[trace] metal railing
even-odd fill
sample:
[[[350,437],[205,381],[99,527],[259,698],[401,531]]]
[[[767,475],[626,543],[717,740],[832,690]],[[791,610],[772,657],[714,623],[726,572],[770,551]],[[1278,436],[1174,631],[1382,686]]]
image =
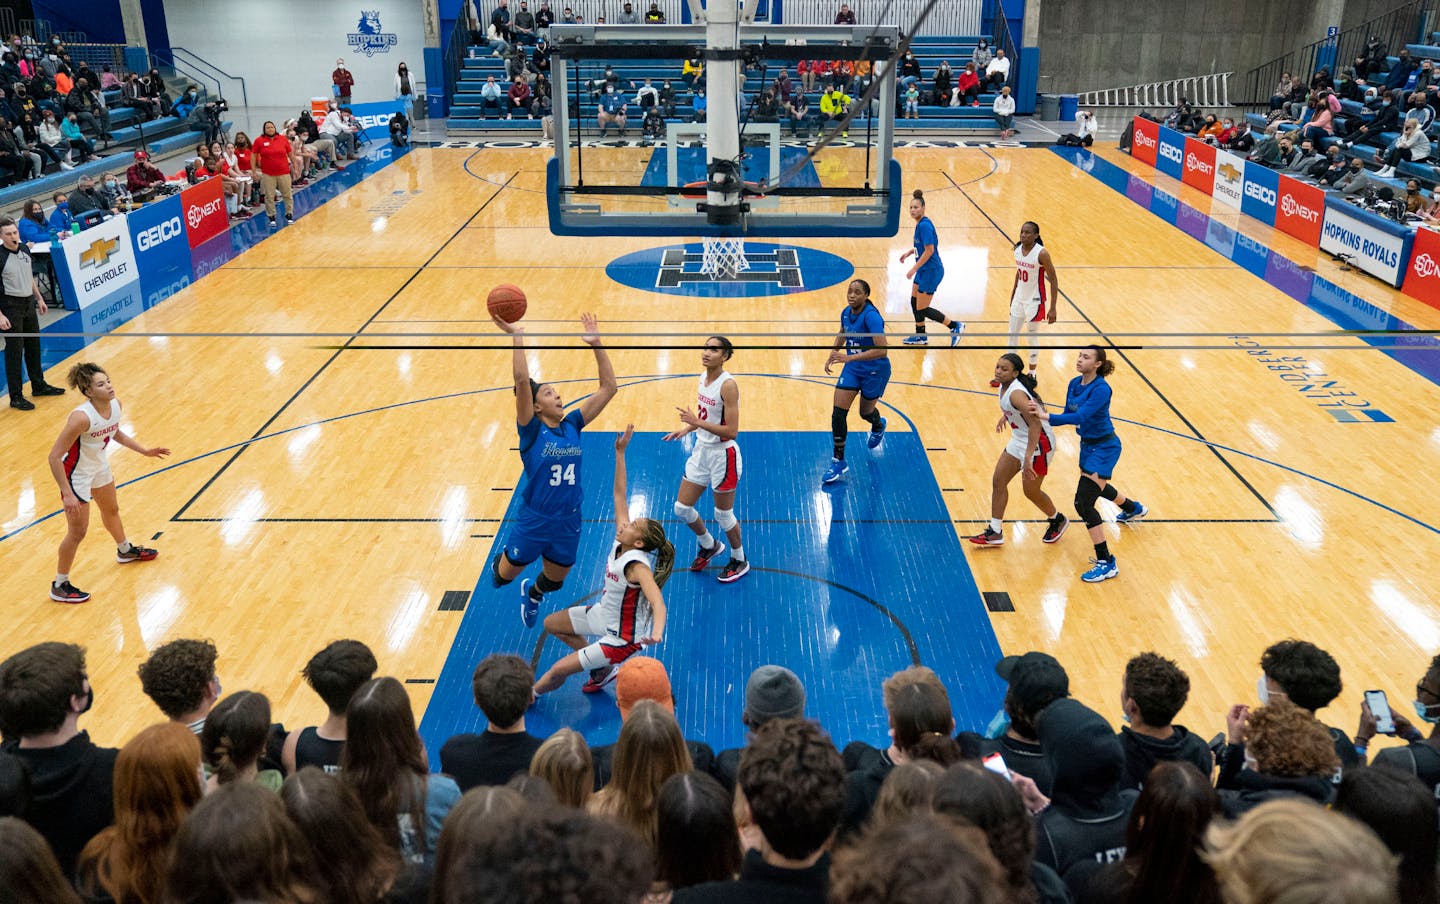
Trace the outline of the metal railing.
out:
[[[245,78],[228,73],[184,47],[172,46],[168,52],[158,51],[149,54],[151,65],[189,79],[201,87],[209,94],[209,85],[215,85],[214,97],[226,99],[233,104],[235,93],[233,89],[238,88],[241,108],[245,115],[245,122],[249,122],[248,94]],[[233,90],[227,91],[227,86]]]
[[[1367,42],[1372,35],[1385,44],[1388,54],[1394,55],[1407,44],[1422,41],[1435,17],[1433,9],[1436,0],[1411,0],[1413,1],[1338,34],[1335,39],[1322,39],[1271,60],[1249,71],[1237,89],[1240,95],[1235,104],[1242,106],[1266,105],[1284,73],[1288,72],[1299,82],[1308,84],[1312,75],[1325,63],[1329,63],[1332,77],[1353,64],[1354,59],[1364,55]]]
[[[1221,108],[1231,106],[1229,95],[1229,82],[1233,72],[1224,72],[1169,80],[1160,82],[1083,92],[1078,95],[1080,105],[1088,107],[1172,107],[1183,97],[1199,108]]]
[[[982,35],[981,12],[982,0],[943,0],[935,5],[917,33],[922,36],[941,35]],[[792,25],[832,24],[840,5],[839,0],[785,0],[783,7],[783,24]],[[931,0],[895,0],[887,8],[885,24],[896,25],[907,35],[911,33],[910,24],[918,19],[923,8],[930,5]],[[876,24],[874,17],[885,4],[851,2],[851,7],[855,10],[857,25]]]
[[[30,35],[38,42],[44,43],[48,41],[53,32],[53,24],[44,19],[33,18],[31,19],[20,19],[18,32],[23,35]]]
[[[121,44],[74,43],[66,45],[66,50],[75,64],[85,62],[97,73],[101,71],[103,66],[110,66],[113,73],[120,77],[124,71],[124,55],[125,45]]]
[[[1003,2],[996,0],[994,24],[996,33],[993,43],[993,49],[1003,49],[1007,58],[1011,60],[1010,75],[1006,82],[1011,84],[1013,91],[1014,79],[1018,72],[1020,64],[1019,51],[1009,27],[1009,20],[1004,11]],[[981,73],[982,79],[985,73]]]
[[[14,10],[7,7],[0,7],[0,36],[7,37],[12,34],[18,33],[17,22]]]
[[[462,6],[461,17],[456,21],[446,48],[444,63],[445,80],[444,85],[445,110],[447,114],[453,100],[470,46],[470,31],[465,21],[464,10]],[[489,23],[482,20],[479,24],[482,29]]]

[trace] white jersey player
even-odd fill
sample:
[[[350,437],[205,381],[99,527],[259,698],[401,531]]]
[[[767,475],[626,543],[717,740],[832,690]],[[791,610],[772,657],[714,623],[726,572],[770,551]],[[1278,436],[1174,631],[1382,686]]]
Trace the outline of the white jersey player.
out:
[[[1023,324],[1028,333],[1029,357],[1029,370],[1034,371],[1038,364],[1037,330],[1042,322],[1053,324],[1057,317],[1058,289],[1056,273],[1048,251],[1044,248],[1037,223],[1026,221],[1020,231],[1020,239],[1014,250],[1016,273],[1013,285],[1009,319],[1009,342],[1012,350],[1018,350],[1019,333]]]
[[[992,480],[991,520],[983,533],[966,538],[973,544],[983,547],[1001,546],[1004,542],[1002,526],[1009,495],[1008,485],[1017,473],[1021,474],[1024,493],[1048,518],[1047,528],[1042,538],[1047,544],[1058,541],[1068,525],[1068,519],[1058,511],[1042,487],[1055,447],[1055,438],[1049,423],[1039,417],[1037,409],[1042,403],[1036,390],[1034,378],[1025,374],[1022,360],[1015,353],[1006,353],[996,363],[993,385],[1000,386],[999,399],[1001,416],[995,427],[998,433],[1010,428],[1012,435],[996,464]]]
[[[59,487],[67,522],[67,533],[59,546],[57,574],[50,588],[50,598],[58,602],[83,604],[91,595],[78,589],[70,582],[69,573],[78,546],[88,530],[92,500],[100,507],[103,523],[117,543],[117,562],[124,564],[153,560],[157,555],[156,550],[130,544],[119,513],[114,477],[108,463],[108,448],[111,440],[150,458],[169,455],[169,448],[142,446],[120,428],[121,408],[107,374],[98,364],[83,363],[73,366],[68,375],[69,385],[82,393],[87,401],[72,411],[49,455],[50,470]]]
[[[597,692],[615,680],[620,664],[642,648],[662,641],[666,620],[666,609],[661,590],[673,567],[674,551],[659,520],[647,518],[630,519],[626,481],[625,451],[634,432],[630,424],[615,442],[616,460],[613,490],[616,530],[615,542],[607,559],[605,581],[600,602],[589,606],[576,606],[549,615],[544,622],[545,630],[571,648],[572,652],[555,663],[534,685],[534,694],[542,694],[559,688],[569,676],[588,670],[590,675],[582,690],[587,693]]]
[[[695,433],[695,444],[686,464],[674,511],[695,533],[699,542],[698,552],[690,567],[692,571],[702,571],[726,546],[711,535],[695,506],[707,488],[713,492],[715,518],[730,543],[730,558],[717,577],[722,583],[734,582],[748,573],[750,566],[744,552],[740,525],[734,513],[735,495],[742,469],[741,455],[736,440],[739,418],[739,389],[734,378],[723,367],[733,354],[733,344],[724,336],[712,336],[706,339],[702,354],[704,370],[699,377],[696,410],[677,408],[684,427],[665,436],[667,442]]]

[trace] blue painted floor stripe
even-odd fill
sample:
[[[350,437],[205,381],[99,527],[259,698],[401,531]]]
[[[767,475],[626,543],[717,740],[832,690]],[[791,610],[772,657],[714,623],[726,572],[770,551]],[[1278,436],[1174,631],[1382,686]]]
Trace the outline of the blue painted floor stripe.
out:
[[[1085,149],[1054,146],[1052,151],[1160,218],[1345,330],[1412,331],[1419,328],[1307,269],[1180,200],[1172,194]],[[1440,339],[1427,335],[1412,337],[1360,337],[1370,345],[1407,346],[1383,349],[1383,353],[1440,386]]]
[[[877,455],[866,452],[863,433],[851,433],[850,471],[845,482],[822,489],[818,478],[829,456],[829,433],[747,433],[740,438],[746,466],[737,507],[753,572],[731,586],[714,580],[720,562],[702,575],[685,570],[695,551],[694,537],[670,512],[686,453],[679,443],[662,443],[658,433],[637,434],[629,450],[630,496],[637,505],[663,518],[677,550],[677,569],[665,590],[669,616],[665,641],[647,652],[664,662],[672,680],[678,718],[687,737],[703,739],[718,748],[743,745],[745,730],[739,721],[745,679],[759,664],[778,663],[795,670],[807,688],[807,713],[830,729],[839,743],[860,738],[885,747],[887,727],[879,688],[883,679],[917,659],[936,670],[950,691],[958,726],[982,727],[999,707],[1004,688],[992,670],[1000,649],[918,434],[895,430]],[[472,702],[471,677],[475,665],[488,653],[511,652],[530,660],[542,630],[522,628],[517,583],[496,591],[491,585],[488,562],[507,532],[504,524],[484,562],[476,562],[480,576],[422,721],[421,732],[433,761],[445,739],[458,732],[482,730],[484,718]],[[584,435],[588,505],[578,560],[563,589],[546,600],[542,615],[578,603],[601,587],[603,563],[615,531],[604,501],[614,460],[611,434]],[[539,735],[569,725],[597,744],[615,740],[620,724],[612,690],[593,696],[581,693],[579,675],[531,709],[526,724]],[[542,645],[538,669],[546,669],[567,651],[551,638]],[[517,512],[517,495],[506,512],[507,525]]]

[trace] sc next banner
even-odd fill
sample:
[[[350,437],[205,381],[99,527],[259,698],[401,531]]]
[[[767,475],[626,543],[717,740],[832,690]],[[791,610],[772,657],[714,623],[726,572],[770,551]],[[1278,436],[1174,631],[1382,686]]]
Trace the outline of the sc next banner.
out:
[[[1440,234],[1428,229],[1417,229],[1403,285],[1403,292],[1436,308],[1440,308]]]
[[[1186,139],[1182,180],[1185,184],[1202,191],[1208,195],[1213,191],[1215,172],[1216,149],[1207,143],[1193,139]]]
[[[1131,154],[1134,159],[1152,166],[1156,166],[1159,138],[1160,124],[1154,121],[1138,116],[1133,119],[1132,145]]]
[[[221,180],[216,176],[180,192],[180,201],[183,208],[189,246],[193,249],[208,240],[227,231],[228,227],[228,217],[222,192]]]
[[[1162,173],[1176,179],[1182,179],[1184,167],[1186,136],[1179,132],[1162,126],[1159,130],[1159,143],[1156,166]]]
[[[1315,247],[1319,247],[1325,208],[1324,191],[1318,187],[1306,184],[1282,175],[1279,179],[1279,186],[1275,226],[1282,231]]]

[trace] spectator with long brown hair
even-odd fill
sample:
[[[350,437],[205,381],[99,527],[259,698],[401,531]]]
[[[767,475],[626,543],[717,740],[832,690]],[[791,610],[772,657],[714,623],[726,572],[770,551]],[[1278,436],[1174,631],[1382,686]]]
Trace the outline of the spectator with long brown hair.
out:
[[[46,839],[25,821],[15,817],[2,817],[0,821],[0,850],[4,850],[4,856],[0,858],[0,901],[28,904],[81,904],[81,899],[66,880]]]
[[[869,818],[869,825],[874,826],[893,821],[907,819],[919,813],[932,812],[932,802],[937,781],[945,772],[946,767],[932,759],[918,759],[896,766],[888,775],[882,784]]]
[[[238,782],[223,786],[205,797],[186,820],[177,837],[173,859],[161,900],[166,904],[240,904],[245,901],[269,904],[312,904],[318,898],[312,884],[315,866],[304,861],[306,844],[276,794],[252,783]]]
[[[651,894],[652,901],[680,889],[708,882],[731,880],[739,873],[742,856],[731,797],[717,780],[704,772],[690,771],[670,776],[661,787],[657,801],[657,859],[656,882]]]
[[[280,789],[283,777],[278,770],[259,770],[259,760],[265,749],[269,734],[271,709],[268,699],[261,693],[242,691],[223,698],[210,713],[200,737],[204,758],[211,771],[208,783],[210,789],[238,781],[252,781],[274,792]]]
[[[316,866],[315,876],[321,888],[320,900],[329,904],[379,904],[387,899],[401,876],[401,862],[397,851],[388,845],[375,827],[369,823],[360,801],[340,779],[315,767],[307,767],[286,780],[280,791],[280,797],[290,818],[307,844],[306,861]]]
[[[457,784],[446,775],[430,775],[426,756],[419,738],[409,697],[400,682],[392,677],[380,677],[367,682],[356,691],[347,708],[347,738],[341,762],[341,776],[361,800],[370,821],[408,863],[431,863],[444,818],[462,796]]]
[[[123,904],[153,904],[159,900],[164,876],[169,867],[174,839],[187,816],[203,797],[199,741],[183,724],[171,722],[145,728],[120,750],[114,770],[115,824],[99,833],[82,851],[78,865],[80,889],[93,899],[104,895]]]
[[[480,786],[467,793],[451,812],[440,835],[435,859],[430,901],[437,903],[457,899],[450,894],[452,884],[458,889],[466,884],[464,875],[472,865],[472,845],[489,835],[505,831],[508,825],[527,811],[527,802],[517,791],[505,786]]]
[[[621,729],[616,748],[611,781],[589,801],[588,809],[596,814],[609,816],[632,828],[653,846],[656,840],[657,820],[656,803],[661,785],[672,775],[690,771],[694,764],[675,718],[656,701],[643,700],[636,704]]]
[[[924,666],[913,666],[890,675],[882,684],[882,699],[887,713],[892,743],[884,752],[862,742],[852,742],[843,750],[847,770],[844,830],[851,833],[863,825],[885,778],[894,767],[911,759],[923,738],[938,733],[948,739],[954,732],[954,720],[947,691],[934,671]]]
[[[580,734],[571,729],[562,728],[543,742],[531,760],[529,774],[548,782],[559,803],[565,806],[584,809],[593,794],[594,770],[590,748]]]
[[[1414,775],[1388,766],[1378,764],[1372,768],[1347,771],[1338,787],[1333,809],[1369,826],[1392,853],[1399,857],[1399,898],[1407,904],[1436,904],[1440,899],[1440,879],[1437,875],[1436,852],[1440,844],[1440,829],[1437,825],[1437,805],[1433,790]]]
[[[831,904],[930,904],[1008,904],[1000,878],[1002,869],[986,846],[982,834],[974,828],[957,824],[934,814],[922,814],[912,819],[878,825],[852,845],[836,855],[828,899]]]

